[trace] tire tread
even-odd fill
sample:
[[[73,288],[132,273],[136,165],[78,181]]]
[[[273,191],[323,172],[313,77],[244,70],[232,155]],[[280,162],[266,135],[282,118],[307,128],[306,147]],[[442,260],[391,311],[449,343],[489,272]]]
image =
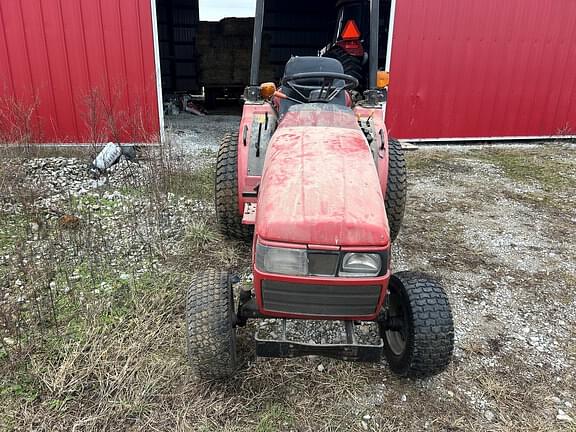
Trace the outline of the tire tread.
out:
[[[352,56],[339,46],[335,45],[327,51],[323,56],[326,57],[333,58],[341,62],[344,69],[344,73],[352,76],[359,80],[361,87],[364,87],[364,68],[362,64],[362,60],[358,57]]]
[[[230,296],[230,278],[229,273],[211,270],[195,274],[187,292],[186,305],[187,343],[189,364],[200,378],[211,379],[221,379],[229,377],[235,371],[236,357],[235,331],[230,318],[234,311],[234,306]]]
[[[412,332],[407,353],[401,364],[391,363],[393,371],[402,376],[413,378],[424,378],[439,374],[445,370],[451,362],[454,346],[454,329],[451,309],[448,298],[443,288],[435,280],[424,274],[415,272],[402,272],[393,275],[394,280],[390,283],[400,282],[404,289],[408,302],[408,312],[412,325]]]
[[[405,156],[400,142],[393,138],[389,138],[389,162],[387,186],[385,201],[386,211],[389,225],[391,241],[395,241],[399,235],[403,222],[406,204],[407,192],[407,170]]]
[[[254,225],[246,225],[242,223],[242,217],[239,212],[238,203],[238,142],[239,134],[236,132],[225,136],[221,142],[218,154],[216,167],[215,190],[215,203],[218,225],[220,231],[226,238],[239,240],[247,242],[251,242],[254,234]]]

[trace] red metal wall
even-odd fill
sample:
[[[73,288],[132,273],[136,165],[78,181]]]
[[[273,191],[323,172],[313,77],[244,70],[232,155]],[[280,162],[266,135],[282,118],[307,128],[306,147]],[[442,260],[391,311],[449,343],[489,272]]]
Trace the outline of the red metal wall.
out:
[[[152,139],[159,134],[159,124],[151,4],[150,0],[0,0],[0,125],[5,131],[13,116],[14,105],[28,107],[37,106],[32,120],[35,142],[85,142],[109,140],[119,140],[123,142],[139,142]]]
[[[391,81],[387,119],[392,134],[399,138],[446,138],[479,137],[542,136],[576,133],[576,0],[397,0],[391,62]]]

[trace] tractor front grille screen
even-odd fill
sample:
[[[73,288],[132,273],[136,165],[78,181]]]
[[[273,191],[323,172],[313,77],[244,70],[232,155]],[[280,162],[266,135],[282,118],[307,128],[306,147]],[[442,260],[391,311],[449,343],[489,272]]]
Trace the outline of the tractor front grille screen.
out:
[[[262,281],[262,296],[264,308],[268,311],[286,313],[320,316],[343,316],[341,317],[371,315],[375,313],[381,293],[381,286],[362,286],[306,285],[272,281]]]
[[[340,253],[312,252],[308,252],[308,258],[309,274],[316,276],[336,276],[338,271],[338,266],[340,257]]]

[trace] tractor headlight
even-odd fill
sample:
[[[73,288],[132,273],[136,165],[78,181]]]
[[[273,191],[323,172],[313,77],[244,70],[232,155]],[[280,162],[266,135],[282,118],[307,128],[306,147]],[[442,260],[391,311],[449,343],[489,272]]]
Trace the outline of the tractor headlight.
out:
[[[267,273],[279,274],[297,276],[304,276],[308,275],[308,258],[306,249],[296,249],[273,247],[263,245],[258,243],[256,247],[256,267],[260,270]]]
[[[380,274],[382,267],[382,258],[380,254],[364,253],[346,253],[343,258],[341,268],[339,272],[339,276],[346,277],[355,277],[359,278],[364,277],[375,277]]]

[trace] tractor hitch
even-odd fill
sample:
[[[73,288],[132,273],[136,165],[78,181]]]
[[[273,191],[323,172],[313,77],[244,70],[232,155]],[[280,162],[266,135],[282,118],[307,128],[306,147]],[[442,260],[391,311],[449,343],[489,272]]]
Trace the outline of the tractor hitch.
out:
[[[380,362],[383,349],[383,343],[381,339],[379,345],[341,344],[313,344],[297,342],[287,340],[283,341],[262,339],[256,336],[256,354],[261,357],[280,358],[290,358],[315,355],[348,361],[367,362]]]
[[[351,321],[344,321],[346,336],[346,343],[323,343],[317,344],[312,341],[307,343],[288,339],[287,334],[287,325],[284,318],[281,323],[281,333],[279,338],[267,336],[263,337],[258,334],[255,336],[257,356],[273,358],[290,358],[308,356],[319,356],[326,357],[348,361],[365,362],[380,362],[383,352],[383,342],[381,338],[374,344],[358,343],[354,330],[354,323]]]

